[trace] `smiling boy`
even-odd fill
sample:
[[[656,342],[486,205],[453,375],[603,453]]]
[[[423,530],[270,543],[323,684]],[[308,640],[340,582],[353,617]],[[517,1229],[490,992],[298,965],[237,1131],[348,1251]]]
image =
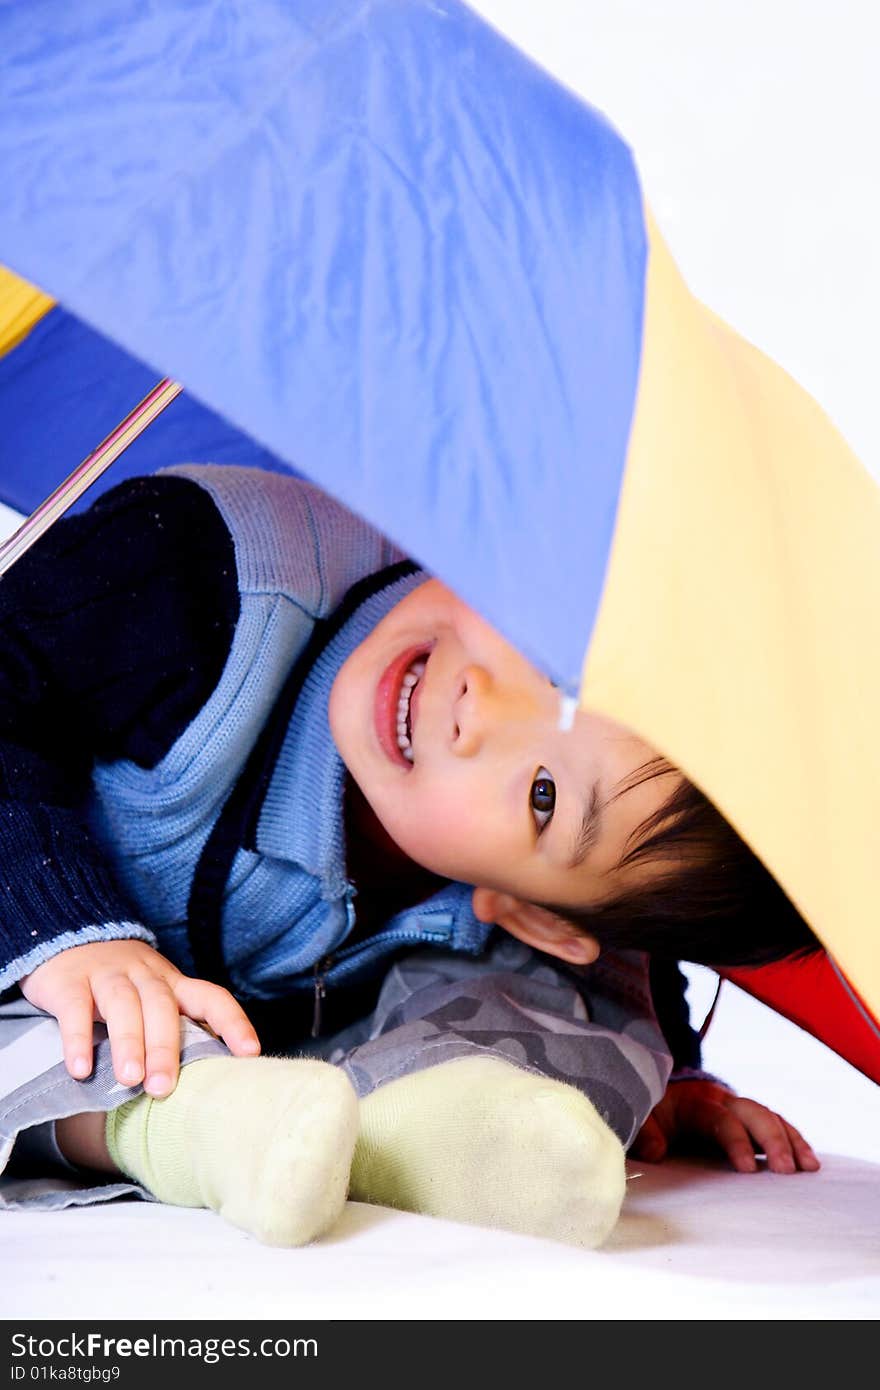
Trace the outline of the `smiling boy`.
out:
[[[397,555],[383,538],[309,484],[256,471],[190,466],[124,485],[57,527],[4,581],[1,689],[3,987],[17,985],[0,1011],[4,1038],[33,1060],[0,1106],[2,1151],[28,1163],[29,1145],[112,1179],[75,1190],[76,1202],[133,1190],[184,1204],[210,1206],[268,1242],[302,1244],[333,1225],[347,1194],[592,1245],[612,1229],[624,1193],[623,1151],[663,1092],[670,1065],[639,956],[591,967],[609,916],[714,872],[706,834],[667,835],[656,855],[632,854],[688,784],[627,729],[587,713],[562,732],[555,689],[450,591]],[[258,1058],[259,1041],[239,1001],[275,1026],[297,1058]],[[758,942],[764,954],[792,949],[789,938]],[[190,1024],[203,1019],[234,1055]],[[733,957],[757,948],[731,938]]]
[[[657,755],[643,740],[608,718],[578,711],[573,734],[560,728],[558,694],[553,686],[486,622],[436,579],[429,579],[397,603],[345,662],[334,682],[329,703],[330,725],[337,748],[373,813],[359,818],[362,835],[397,847],[398,855],[444,877],[474,884],[473,907],[480,921],[497,923],[527,943],[581,965],[597,957],[598,944],[560,918],[534,911],[535,902],[582,910],[613,892],[636,891],[652,872],[647,867],[618,868],[626,845],[641,824],[660,811],[681,779],[672,768],[643,782],[633,776]],[[626,795],[612,798],[611,790],[626,785]]]

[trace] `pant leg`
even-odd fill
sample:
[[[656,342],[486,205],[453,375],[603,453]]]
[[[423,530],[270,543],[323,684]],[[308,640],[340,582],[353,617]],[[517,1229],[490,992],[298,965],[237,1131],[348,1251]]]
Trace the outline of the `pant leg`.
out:
[[[320,1044],[320,1056],[344,1068],[361,1097],[397,1077],[458,1058],[479,1055],[496,1057],[546,1077],[575,1086],[587,1096],[626,1147],[631,1143],[665,1089],[672,1062],[655,1017],[650,996],[646,958],[635,952],[609,953],[601,965],[581,972],[562,965],[505,936],[477,960],[426,948],[401,959],[389,970],[373,1014]]]
[[[71,1078],[64,1065],[60,1031],[56,1020],[21,997],[0,1004],[0,1210],[30,1207],[49,1209],[100,1202],[128,1194],[152,1200],[143,1187],[125,1178],[118,1180],[42,1161],[38,1155],[49,1153],[46,1145],[24,1144],[15,1147],[18,1134],[75,1113],[111,1111],[142,1092],[142,1086],[127,1087],[117,1082],[113,1074],[106,1028],[102,1023],[94,1026],[95,1055],[92,1074],[84,1082]],[[228,1055],[225,1046],[191,1020],[181,1018],[182,1064],[213,1055]]]

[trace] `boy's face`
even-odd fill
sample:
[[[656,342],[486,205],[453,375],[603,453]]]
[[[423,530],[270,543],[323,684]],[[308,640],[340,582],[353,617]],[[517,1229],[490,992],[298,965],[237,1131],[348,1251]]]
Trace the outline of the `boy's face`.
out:
[[[676,786],[671,775],[655,777],[612,800],[617,785],[657,754],[641,739],[606,717],[578,711],[572,730],[559,730],[560,699],[554,686],[489,625],[439,581],[431,579],[411,592],[387,614],[342,666],[332,688],[329,710],[331,730],[342,759],[383,827],[406,856],[436,874],[526,901],[584,908],[650,872],[646,867],[615,868],[631,832],[669,797]]]

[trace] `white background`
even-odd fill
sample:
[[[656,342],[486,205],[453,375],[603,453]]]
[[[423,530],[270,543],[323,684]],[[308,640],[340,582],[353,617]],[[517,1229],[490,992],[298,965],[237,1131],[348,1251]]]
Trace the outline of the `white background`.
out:
[[[690,288],[741,332],[785,366],[823,405],[869,469],[880,478],[880,425],[875,407],[876,325],[880,301],[876,132],[880,131],[880,84],[876,79],[875,10],[867,0],[650,0],[481,0],[473,6],[559,78],[605,112],[635,151],[647,197]],[[877,1158],[880,1153],[880,1091],[826,1048],[727,984],[705,1045],[705,1063],[739,1089],[779,1109],[822,1151]],[[714,975],[693,967],[691,997],[695,1015],[700,1019],[711,997]]]
[[[875,409],[876,323],[880,300],[878,133],[880,129],[880,84],[877,79],[877,12],[872,0],[662,0],[476,0],[473,6],[558,78],[604,112],[635,153],[645,193],[668,243],[693,292],[793,374],[822,404],[867,466],[880,476],[880,424]]]

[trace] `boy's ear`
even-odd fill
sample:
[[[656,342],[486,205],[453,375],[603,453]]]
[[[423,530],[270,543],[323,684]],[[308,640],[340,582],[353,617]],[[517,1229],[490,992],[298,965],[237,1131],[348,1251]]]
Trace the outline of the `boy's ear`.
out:
[[[509,895],[485,888],[475,888],[471,899],[475,916],[484,923],[495,923],[526,944],[574,964],[590,964],[598,958],[601,949],[595,939],[546,909]]]

